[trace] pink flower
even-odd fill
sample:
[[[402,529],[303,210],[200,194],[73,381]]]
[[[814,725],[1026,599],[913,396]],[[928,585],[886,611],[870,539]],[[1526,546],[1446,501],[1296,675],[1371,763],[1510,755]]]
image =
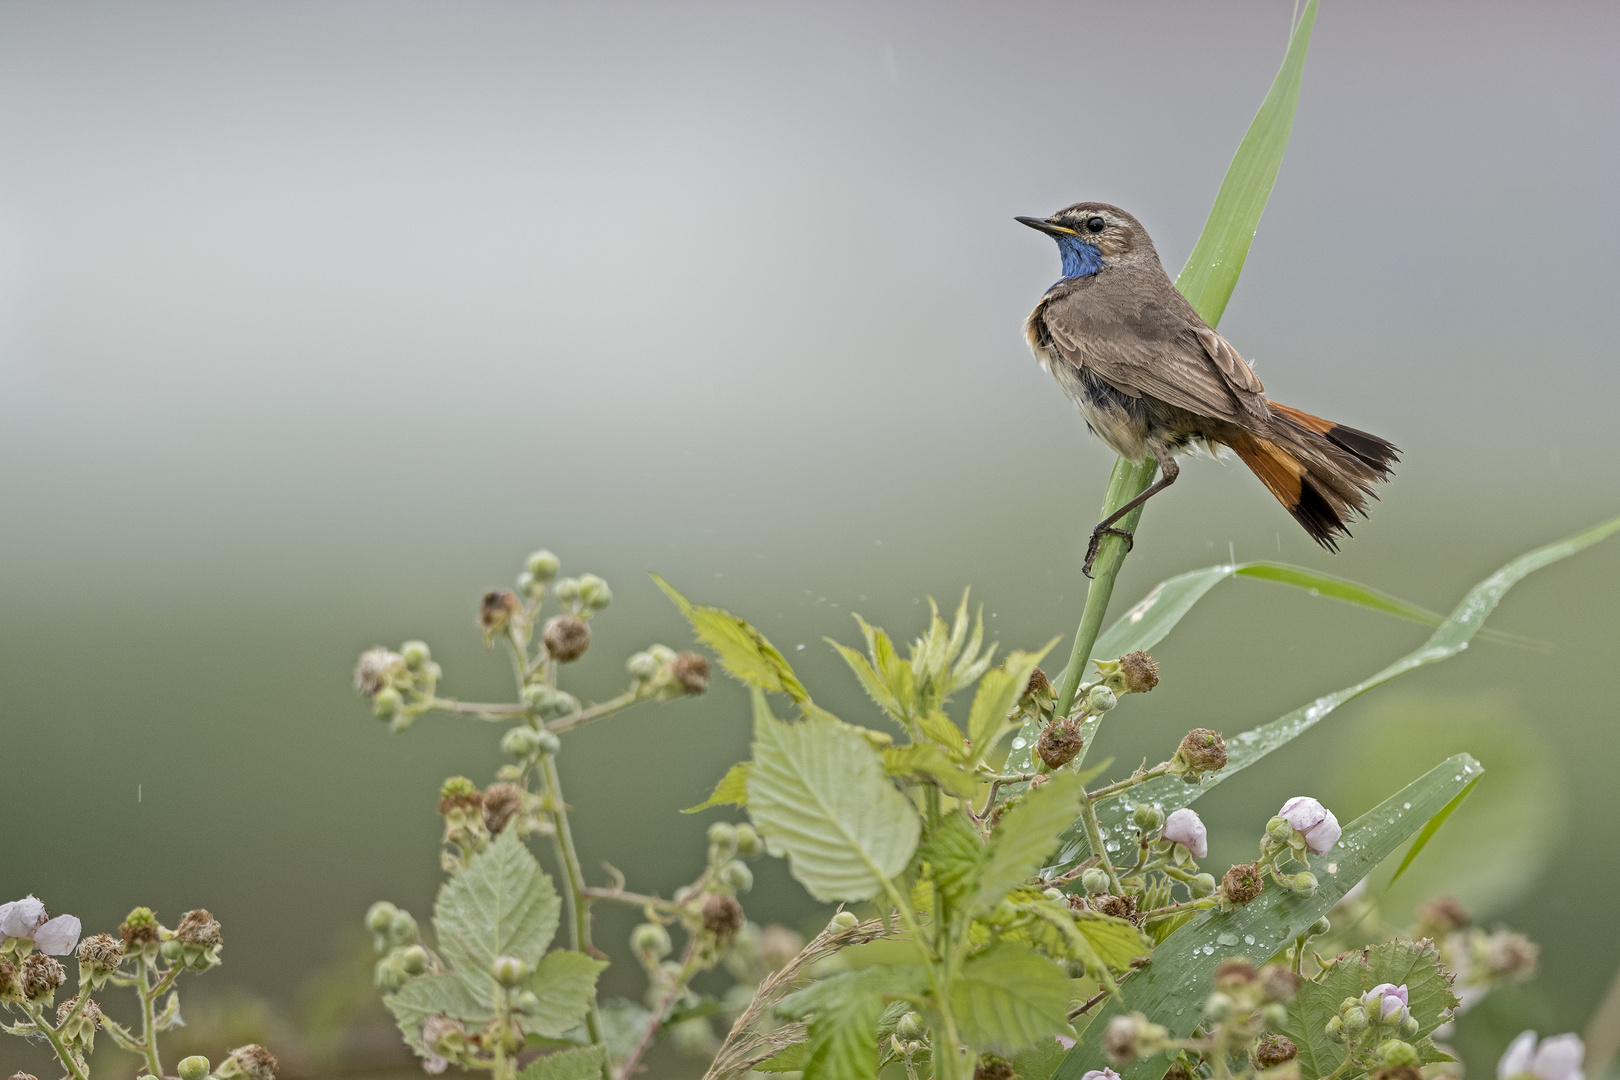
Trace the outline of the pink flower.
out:
[[[422,1060],[421,1066],[424,1072],[433,1075],[442,1074],[448,1069],[448,1060],[437,1055],[429,1055]]]
[[[1365,1005],[1378,1009],[1380,1019],[1387,1024],[1404,1020],[1409,1013],[1408,1007],[1409,999],[1408,987],[1404,984],[1398,985],[1381,983],[1365,994],[1362,1000]]]
[[[1539,1080],[1584,1080],[1583,1070],[1584,1046],[1580,1037],[1574,1034],[1565,1034],[1541,1040],[1538,1047],[1536,1032],[1527,1030],[1514,1039],[1500,1059],[1497,1068],[1498,1080],[1527,1075]]]
[[[1109,1068],[1105,1068],[1100,1070],[1092,1070],[1085,1073],[1080,1080],[1121,1080],[1120,1075]]]
[[[1201,859],[1207,856],[1207,831],[1199,816],[1190,808],[1182,808],[1174,811],[1166,819],[1162,833],[1163,839],[1184,845],[1194,857]]]
[[[50,955],[69,955],[76,948],[81,931],[81,920],[68,914],[49,920],[43,903],[31,895],[23,899],[0,905],[0,939],[30,939],[41,952]]]
[[[1340,838],[1342,831],[1336,817],[1316,799],[1303,796],[1297,796],[1288,800],[1279,811],[1279,816],[1287,820],[1294,829],[1303,835],[1307,847],[1311,852],[1319,855],[1326,854]]]

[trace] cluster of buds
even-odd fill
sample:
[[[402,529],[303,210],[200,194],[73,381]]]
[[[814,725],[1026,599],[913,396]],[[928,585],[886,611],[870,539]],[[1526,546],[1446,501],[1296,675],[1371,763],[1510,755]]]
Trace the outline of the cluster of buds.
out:
[[[56,1013],[57,1035],[68,1048],[87,1054],[93,1052],[95,1034],[102,1021],[101,1011],[95,1000],[85,997],[81,1006],[80,995],[66,1000],[59,1005]]]
[[[373,703],[374,715],[390,724],[391,730],[398,732],[410,726],[415,717],[432,706],[442,670],[431,658],[429,647],[422,641],[406,641],[397,652],[380,646],[374,647],[361,654],[355,669],[353,679],[356,690]]]
[[[1151,1022],[1140,1011],[1114,1017],[1104,1030],[1102,1043],[1106,1054],[1115,1065],[1122,1066],[1141,1058],[1159,1053],[1168,1048],[1170,1039],[1168,1030],[1161,1025]]]
[[[1330,851],[1340,838],[1341,830],[1335,816],[1314,798],[1298,796],[1288,800],[1276,816],[1270,819],[1261,842],[1261,857],[1256,863],[1235,865],[1226,873],[1221,890],[1221,903],[1224,910],[1247,904],[1260,895],[1264,888],[1264,875],[1268,873],[1276,884],[1303,898],[1314,896],[1320,883],[1309,869],[1308,854],[1323,855]],[[1304,869],[1290,873],[1280,867],[1278,861],[1282,857],[1298,861]]]
[[[367,911],[366,926],[373,934],[373,944],[376,951],[383,954],[374,967],[374,983],[387,994],[397,991],[411,978],[424,974],[438,967],[436,959],[420,942],[420,932],[417,922],[409,912],[386,901],[378,901]]]
[[[1442,897],[1424,905],[1419,911],[1412,936],[1431,936],[1436,939],[1443,963],[1455,974],[1455,990],[1461,1001],[1457,1012],[1465,1012],[1493,990],[1524,981],[1536,974],[1539,958],[1539,947],[1520,933],[1501,927],[1491,931],[1467,925],[1471,920],[1454,898]]]
[[[440,863],[447,872],[456,873],[495,836],[509,828],[517,830],[518,835],[549,834],[553,827],[543,816],[543,800],[516,781],[522,774],[522,768],[508,767],[502,770],[503,778],[481,790],[468,778],[460,776],[448,778],[441,787],[437,809],[445,822]],[[557,736],[524,725],[509,730],[502,743],[503,749],[531,761],[557,750]]]
[[[1211,1058],[1246,1053],[1259,1071],[1289,1070],[1298,1052],[1296,1045],[1280,1032],[1287,1022],[1287,1006],[1302,984],[1301,978],[1282,965],[1270,965],[1262,969],[1247,957],[1237,956],[1224,961],[1215,970],[1215,989],[1206,1001],[1205,1015],[1211,1035]]]
[[[1020,710],[1046,721],[1033,750],[1044,772],[1064,768],[1078,756],[1084,745],[1082,726],[1084,720],[1102,715],[1116,707],[1119,695],[1148,692],[1158,683],[1157,665],[1147,653],[1138,651],[1110,661],[1095,661],[1100,676],[1096,682],[1084,687],[1079,709],[1071,716],[1054,716],[1055,692],[1045,673],[1038,668],[1033,672],[1019,702]]]
[[[652,697],[663,700],[689,695],[700,695],[708,689],[711,672],[708,660],[699,654],[691,652],[676,652],[663,645],[655,645],[631,656],[626,665],[632,680],[632,690],[638,698]]]
[[[1094,661],[1099,677],[1098,684],[1116,695],[1148,692],[1158,685],[1159,680],[1157,664],[1150,655],[1142,651],[1134,651],[1111,661]]]
[[[172,967],[185,967],[194,970],[205,970],[220,963],[219,951],[224,946],[220,923],[205,909],[195,909],[184,913],[179,923],[173,931],[165,929],[160,930],[159,954]]]
[[[1359,997],[1348,997],[1341,1002],[1339,1013],[1328,1020],[1325,1031],[1331,1039],[1347,1044],[1349,1058],[1363,1061],[1371,1067],[1380,1067],[1385,1080],[1409,1080],[1417,1075],[1418,1053],[1410,1041],[1418,1035],[1421,1024],[1410,1012],[1408,986],[1380,983]]]

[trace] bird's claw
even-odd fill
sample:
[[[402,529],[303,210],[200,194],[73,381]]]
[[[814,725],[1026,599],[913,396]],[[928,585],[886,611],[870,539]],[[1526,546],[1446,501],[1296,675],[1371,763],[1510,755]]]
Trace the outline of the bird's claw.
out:
[[[1132,532],[1116,528],[1099,525],[1093,532],[1091,536],[1082,570],[1083,574],[1088,578],[1092,577],[1092,565],[1099,552],[1100,544],[1105,536],[1111,535],[1123,538],[1127,542],[1126,554],[1134,548],[1134,536]]]

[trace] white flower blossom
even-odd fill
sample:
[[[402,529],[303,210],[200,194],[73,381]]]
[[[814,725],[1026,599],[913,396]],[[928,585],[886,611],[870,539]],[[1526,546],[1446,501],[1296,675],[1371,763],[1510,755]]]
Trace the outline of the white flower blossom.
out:
[[[1307,848],[1313,853],[1321,855],[1330,851],[1340,838],[1342,830],[1335,816],[1316,799],[1304,796],[1297,796],[1288,800],[1279,811],[1279,816],[1287,820],[1294,829],[1303,835]]]
[[[1499,1060],[1497,1068],[1498,1080],[1527,1076],[1540,1080],[1584,1080],[1583,1064],[1584,1045],[1580,1037],[1572,1033],[1550,1037],[1539,1042],[1534,1030],[1527,1030],[1515,1038]]]
[[[1165,840],[1182,844],[1196,858],[1206,858],[1208,850],[1206,828],[1197,814],[1189,808],[1182,808],[1174,811],[1166,818],[1161,835]]]
[[[59,956],[71,954],[77,946],[81,931],[81,922],[77,917],[66,915],[48,919],[45,907],[36,897],[29,895],[23,899],[0,905],[0,939],[29,939],[43,954]]]
[[[1081,1080],[1121,1080],[1120,1075],[1110,1068],[1105,1068],[1100,1070],[1090,1070],[1084,1074]]]

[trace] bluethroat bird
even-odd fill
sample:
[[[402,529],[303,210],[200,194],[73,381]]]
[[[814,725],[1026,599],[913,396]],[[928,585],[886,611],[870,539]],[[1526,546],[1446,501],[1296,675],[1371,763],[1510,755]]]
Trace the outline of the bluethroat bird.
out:
[[[1143,226],[1127,212],[1105,203],[1081,202],[1045,218],[1017,217],[1018,221],[1055,238],[1061,252],[1063,277],[1044,294],[1027,320],[1024,333],[1035,356],[1079,408],[1089,428],[1122,457],[1139,464],[1152,455],[1162,472],[1160,479],[1098,524],[1091,536],[1083,571],[1089,575],[1103,536],[1133,537],[1115,523],[1178,479],[1175,455],[1203,448],[1218,456],[1222,447],[1231,448],[1318,544],[1334,552],[1353,511],[1363,515],[1374,485],[1388,478],[1399,450],[1381,438],[1266,399],[1261,381],[1237,350],[1204,322],[1169,279]]]

